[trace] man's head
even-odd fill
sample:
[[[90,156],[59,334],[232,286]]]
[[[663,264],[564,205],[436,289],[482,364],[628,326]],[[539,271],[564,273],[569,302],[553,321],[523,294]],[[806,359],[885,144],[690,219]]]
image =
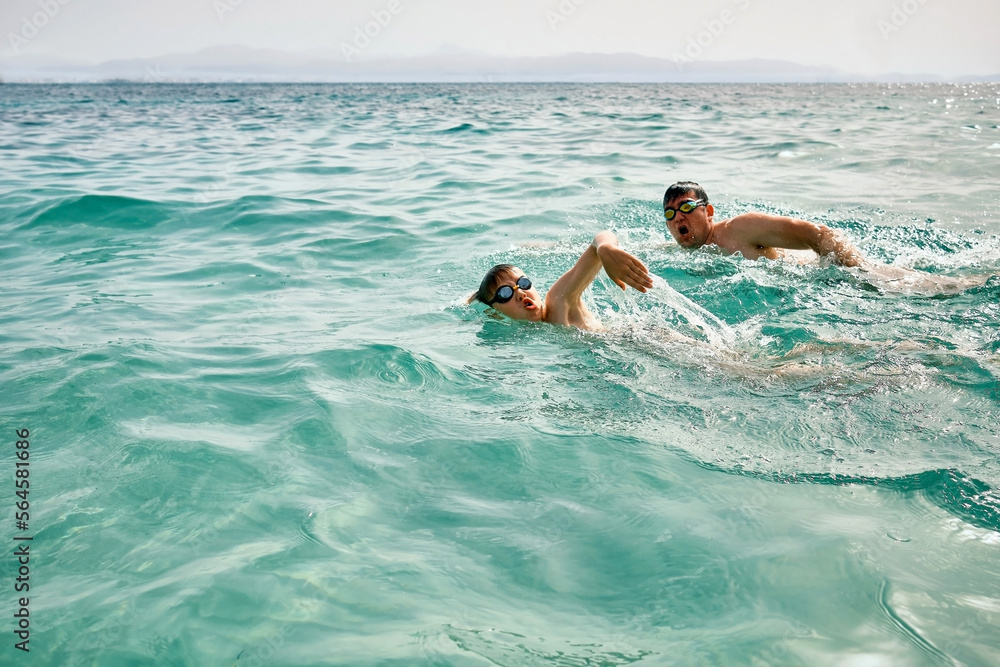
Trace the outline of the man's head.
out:
[[[708,195],[699,184],[689,181],[680,181],[668,187],[665,193],[663,203],[667,227],[677,243],[685,248],[696,249],[704,245],[711,237],[714,209],[708,201]]]
[[[499,264],[490,269],[484,277],[474,299],[490,306],[499,312],[513,319],[535,321],[544,319],[544,303],[537,291],[521,270],[511,264]]]

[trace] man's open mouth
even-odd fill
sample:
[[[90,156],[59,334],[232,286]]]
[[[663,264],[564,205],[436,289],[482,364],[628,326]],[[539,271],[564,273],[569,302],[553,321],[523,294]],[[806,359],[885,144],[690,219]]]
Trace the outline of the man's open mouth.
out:
[[[687,235],[688,231],[688,229],[686,225],[682,225],[678,227],[678,231],[683,237],[683,235]]]

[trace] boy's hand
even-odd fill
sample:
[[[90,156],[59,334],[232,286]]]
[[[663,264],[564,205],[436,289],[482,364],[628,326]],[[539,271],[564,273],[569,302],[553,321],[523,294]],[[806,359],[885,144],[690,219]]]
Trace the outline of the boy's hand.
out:
[[[608,244],[597,246],[597,253],[606,272],[613,282],[625,291],[627,285],[643,293],[654,286],[646,266],[638,259],[629,253],[616,246]]]

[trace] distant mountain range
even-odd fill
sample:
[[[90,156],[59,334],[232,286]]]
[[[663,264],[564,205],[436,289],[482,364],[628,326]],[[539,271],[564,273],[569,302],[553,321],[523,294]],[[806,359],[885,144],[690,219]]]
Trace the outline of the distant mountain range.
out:
[[[1000,74],[986,77],[947,77],[915,74],[888,74],[873,77],[858,75],[831,68],[800,65],[784,61],[755,59],[738,61],[674,60],[630,54],[575,54],[535,58],[443,53],[418,57],[377,60],[364,58],[351,62],[339,51],[289,52],[222,45],[187,54],[169,54],[160,57],[110,61],[89,65],[38,56],[25,55],[0,61],[0,79],[9,82],[90,82],[113,81],[160,82],[587,82],[754,82],[767,83],[866,82],[1000,81]]]

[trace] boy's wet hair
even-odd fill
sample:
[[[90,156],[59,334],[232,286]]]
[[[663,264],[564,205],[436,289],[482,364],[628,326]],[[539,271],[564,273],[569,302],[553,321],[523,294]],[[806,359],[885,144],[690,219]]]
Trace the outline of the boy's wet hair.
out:
[[[665,209],[670,201],[689,192],[693,191],[697,199],[704,200],[706,206],[709,202],[708,195],[704,189],[697,183],[690,181],[678,181],[667,188],[663,201],[663,206]]]
[[[484,277],[477,291],[470,300],[475,300],[485,304],[492,300],[497,290],[504,280],[513,276],[515,267],[510,264],[498,264],[491,268]]]

